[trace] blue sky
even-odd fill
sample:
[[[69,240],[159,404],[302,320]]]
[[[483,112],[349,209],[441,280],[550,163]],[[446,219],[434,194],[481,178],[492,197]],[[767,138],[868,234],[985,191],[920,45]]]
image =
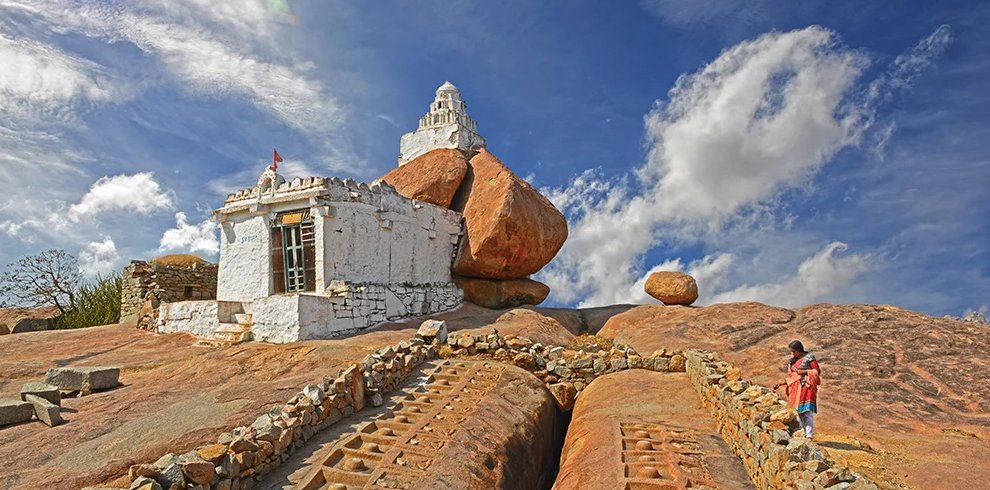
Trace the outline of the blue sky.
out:
[[[373,180],[395,165],[400,134],[411,131],[445,78],[458,85],[492,152],[550,196],[568,215],[572,236],[555,261],[536,277],[552,286],[551,305],[587,305],[646,300],[641,283],[650,270],[683,269],[698,277],[703,302],[754,300],[791,306],[815,302],[891,303],[938,315],[985,309],[990,302],[990,233],[986,186],[990,176],[990,113],[989,5],[976,2],[803,2],[648,0],[641,2],[431,2],[255,1],[91,2],[0,0],[0,249],[0,263],[54,246],[78,255],[87,275],[120,268],[130,259],[188,250],[216,259],[215,231],[205,219],[229,191],[253,185],[276,145],[286,159],[285,172]]]

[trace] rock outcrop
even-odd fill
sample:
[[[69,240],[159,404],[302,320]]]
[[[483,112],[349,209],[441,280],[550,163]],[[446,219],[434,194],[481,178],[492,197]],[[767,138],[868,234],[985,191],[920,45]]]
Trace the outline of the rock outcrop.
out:
[[[645,284],[644,288],[647,293],[667,305],[690,305],[698,299],[698,288],[695,279],[690,275],[678,272],[666,271],[658,271],[651,274]]]
[[[517,176],[488,151],[482,150],[470,160],[469,175],[464,184],[470,186],[465,193],[466,199],[461,210],[457,208],[460,203],[454,202],[455,208],[464,214],[466,233],[453,268],[455,273],[462,276],[498,279],[511,279],[525,277],[538,271],[553,259],[567,238],[567,224],[563,215],[543,196],[529,184]]]
[[[503,280],[460,277],[455,276],[454,281],[456,285],[464,291],[466,301],[491,309],[502,309],[526,305],[537,305],[546,299],[550,291],[549,287],[542,283],[527,278]]]
[[[406,197],[449,208],[459,187],[468,171],[468,164],[467,160],[461,151],[456,149],[445,149],[441,148],[430,151],[386,173],[381,180],[395,187],[400,194]]]

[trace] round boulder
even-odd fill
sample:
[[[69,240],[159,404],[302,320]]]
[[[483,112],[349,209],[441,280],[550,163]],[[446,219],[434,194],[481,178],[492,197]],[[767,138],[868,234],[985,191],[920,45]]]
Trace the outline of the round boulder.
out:
[[[698,299],[698,290],[696,281],[692,276],[680,272],[660,271],[651,274],[647,280],[644,288],[647,293],[667,305],[689,305]]]

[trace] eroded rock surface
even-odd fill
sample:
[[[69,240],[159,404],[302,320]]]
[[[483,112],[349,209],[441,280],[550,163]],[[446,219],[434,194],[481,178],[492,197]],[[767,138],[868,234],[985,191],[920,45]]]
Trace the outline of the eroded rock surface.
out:
[[[463,153],[456,149],[445,149],[441,148],[430,151],[386,173],[381,180],[395,187],[398,193],[410,199],[414,199],[449,208],[459,187],[468,171],[468,163]]]

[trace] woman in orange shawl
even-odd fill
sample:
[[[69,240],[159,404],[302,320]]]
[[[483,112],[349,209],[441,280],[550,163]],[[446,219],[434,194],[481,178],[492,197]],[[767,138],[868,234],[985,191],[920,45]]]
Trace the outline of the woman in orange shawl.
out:
[[[774,386],[775,390],[781,386],[786,386],[786,393],[788,401],[798,412],[799,420],[805,436],[810,439],[814,436],[814,417],[817,412],[817,392],[820,381],[820,366],[814,356],[806,351],[802,343],[798,340],[794,340],[788,346],[792,354],[787,367],[787,377],[785,381]]]

